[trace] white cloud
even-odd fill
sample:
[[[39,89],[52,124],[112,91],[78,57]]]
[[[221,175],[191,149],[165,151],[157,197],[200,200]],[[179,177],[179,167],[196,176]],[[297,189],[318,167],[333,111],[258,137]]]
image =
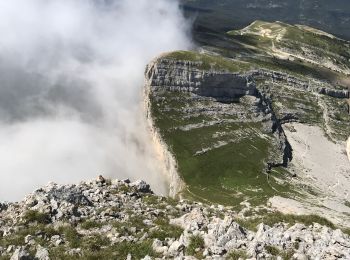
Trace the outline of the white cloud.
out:
[[[145,179],[152,184],[154,189],[164,193],[166,189],[154,159],[154,154],[143,120],[141,103],[143,82],[143,74],[146,64],[155,56],[165,51],[190,48],[190,43],[187,36],[187,25],[179,10],[177,1],[165,0],[94,0],[29,0],[24,0],[0,1],[0,177],[0,200],[8,200],[19,199],[27,193],[49,181],[64,182],[74,182],[91,178],[99,174],[115,178]]]

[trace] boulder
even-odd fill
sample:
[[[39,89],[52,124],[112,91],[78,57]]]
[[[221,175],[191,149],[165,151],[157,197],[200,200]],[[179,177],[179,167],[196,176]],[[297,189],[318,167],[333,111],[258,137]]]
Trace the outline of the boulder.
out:
[[[130,186],[135,188],[137,191],[145,193],[152,193],[151,188],[150,190],[150,185],[145,182],[146,181],[140,180],[138,180],[130,184]]]
[[[49,253],[47,249],[39,245],[38,244],[37,250],[35,256],[36,260],[50,260]]]
[[[168,251],[168,255],[174,257],[179,256],[183,251],[185,247],[182,243],[178,241],[174,241],[170,246]]]
[[[170,220],[170,224],[172,224],[180,226],[186,230],[192,230],[190,231],[199,230],[208,223],[208,220],[206,216],[205,216],[200,208],[194,208],[191,212],[186,214],[179,218]]]
[[[18,248],[17,248],[11,257],[10,260],[33,260],[32,256],[31,258],[28,252],[22,247]]]

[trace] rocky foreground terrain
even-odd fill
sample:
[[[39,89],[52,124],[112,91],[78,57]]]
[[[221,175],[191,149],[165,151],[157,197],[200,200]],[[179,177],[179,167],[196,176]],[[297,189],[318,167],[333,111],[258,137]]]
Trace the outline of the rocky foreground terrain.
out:
[[[77,185],[58,185],[53,183],[30,194],[21,202],[0,204],[0,259],[38,259],[42,260],[53,259],[350,259],[350,242],[349,231],[337,229],[333,224],[322,218],[315,216],[303,216],[283,215],[265,208],[254,209],[254,212],[246,208],[238,213],[231,208],[218,205],[210,205],[184,200],[177,200],[153,194],[149,185],[142,181],[131,182],[127,180],[107,180],[100,176],[95,180],[81,183]]]

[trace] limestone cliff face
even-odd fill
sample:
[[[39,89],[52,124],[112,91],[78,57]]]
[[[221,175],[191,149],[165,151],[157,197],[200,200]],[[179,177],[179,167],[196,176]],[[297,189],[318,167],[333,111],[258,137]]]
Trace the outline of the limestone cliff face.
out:
[[[150,103],[150,94],[152,83],[152,79],[155,73],[152,69],[154,62],[152,62],[146,69],[145,77],[144,96],[144,107],[146,118],[151,135],[154,146],[157,152],[158,158],[163,170],[163,173],[169,181],[169,196],[174,197],[180,196],[183,189],[184,189],[185,185],[178,173],[176,160],[170,151],[166,143],[163,141],[159,131],[154,124],[152,117],[152,113]]]
[[[233,98],[245,95],[256,95],[256,88],[254,83],[250,74],[231,73],[219,71],[208,71],[200,69],[201,63],[199,62],[183,61],[177,61],[169,59],[161,59],[155,64],[150,65],[148,74],[146,76],[151,80],[152,90],[156,91],[160,89],[165,89],[173,91],[190,92],[202,96],[216,98],[220,100],[223,98]]]
[[[275,142],[280,152],[269,159],[267,166],[268,170],[272,167],[281,165],[286,166],[292,158],[292,149],[287,139],[280,122],[276,117],[272,108],[270,97],[257,88],[253,77],[267,75],[267,71],[251,71],[244,73],[232,73],[223,71],[205,70],[201,69],[201,63],[182,60],[174,60],[161,58],[148,65],[146,72],[146,80],[147,84],[145,98],[149,103],[149,95],[156,96],[165,90],[173,92],[189,92],[201,97],[213,98],[220,103],[224,103],[237,102],[242,96],[252,96],[258,99],[257,105],[256,109],[262,113],[266,118],[264,122],[276,138]],[[175,161],[168,159],[167,168],[172,172],[177,167],[172,167]],[[148,118],[152,125],[152,116],[149,108],[150,104],[147,103]],[[163,143],[162,146],[166,147],[158,133],[154,131],[157,136],[157,143]],[[286,78],[288,76],[281,74],[274,77]],[[163,158],[171,158],[170,154],[168,154]],[[152,129],[155,129],[153,125]]]
[[[161,60],[148,66],[149,70],[146,74],[147,78],[151,79],[152,89],[156,90],[161,89],[167,89],[173,91],[191,92],[199,95],[217,98],[228,97],[237,97],[245,95],[257,95],[257,90],[253,79],[267,78],[277,82],[281,81],[301,90],[313,92],[337,98],[348,98],[348,90],[336,89],[326,81],[301,79],[286,73],[261,69],[248,71],[244,73],[231,73],[223,71],[207,70],[200,69],[202,62],[197,62],[162,58]]]

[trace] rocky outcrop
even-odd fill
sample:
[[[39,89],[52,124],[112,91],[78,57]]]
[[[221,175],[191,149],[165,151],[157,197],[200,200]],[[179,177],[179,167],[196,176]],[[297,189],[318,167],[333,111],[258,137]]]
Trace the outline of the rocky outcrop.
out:
[[[220,71],[208,71],[200,69],[201,63],[199,62],[183,61],[178,61],[167,59],[161,59],[148,66],[148,72],[145,76],[150,79],[150,83],[152,87],[152,91],[160,91],[165,90],[187,92],[191,92],[200,96],[209,97],[213,97],[219,101],[232,99],[233,100],[245,95],[256,95],[256,88],[254,83],[250,74],[229,73]]]
[[[202,62],[197,62],[182,60],[177,60],[162,58],[149,64],[147,69],[149,74],[145,76],[152,79],[151,84],[154,89],[168,89],[174,91],[181,91],[192,92],[200,95],[214,97],[230,96],[231,97],[246,95],[256,95],[256,89],[253,83],[255,79],[268,79],[277,82],[283,82],[288,84],[294,88],[326,95],[337,98],[348,98],[349,91],[344,89],[335,89],[333,85],[328,82],[314,79],[303,79],[284,72],[262,69],[248,71],[244,73],[231,73],[223,71],[219,71],[205,70],[201,69]]]
[[[258,104],[258,110],[269,120],[270,128],[276,139],[277,146],[280,151],[280,156],[273,156],[267,164],[268,171],[273,167],[278,166],[287,166],[288,162],[292,160],[292,149],[287,139],[280,122],[273,111],[271,99],[264,91],[257,89],[254,79],[256,77],[267,76],[281,80],[284,79],[296,83],[297,79],[291,78],[283,74],[275,72],[270,72],[263,70],[252,71],[245,73],[232,73],[221,71],[205,70],[201,69],[201,62],[197,62],[160,58],[149,64],[145,74],[147,85],[146,95],[145,99],[148,100],[149,95],[156,97],[162,94],[165,90],[173,92],[189,92],[202,97],[214,98],[217,102],[228,103],[237,102],[243,96],[254,96],[259,100]],[[147,112],[148,118],[152,121],[149,111]],[[148,102],[147,107],[150,107]]]
[[[277,145],[280,152],[281,150],[280,157],[274,158],[270,158],[268,165],[268,170],[271,170],[271,168],[281,166],[287,167],[288,163],[292,160],[293,157],[292,152],[292,148],[282,127],[281,121],[277,118],[275,113],[272,107],[272,101],[269,95],[261,91],[257,91],[257,96],[261,101],[260,105],[262,110],[271,115],[271,120],[272,124],[271,128],[274,135],[278,143]]]
[[[131,182],[127,180],[106,180],[100,177],[96,180],[81,183],[77,185],[58,185],[53,183],[30,194],[21,202],[6,204],[7,208],[0,213],[0,255],[6,258],[17,259],[58,259],[67,258],[76,259],[93,257],[101,259],[174,259],[195,259],[199,258],[220,259],[239,256],[243,259],[269,259],[279,257],[286,259],[350,259],[350,237],[339,229],[335,229],[315,223],[309,224],[278,222],[268,225],[258,221],[255,231],[248,229],[238,223],[249,223],[251,217],[244,218],[229,208],[221,206],[208,205],[184,200],[179,201],[157,196],[153,194],[148,184],[142,181]]]
[[[283,72],[266,70],[261,68],[260,70],[255,70],[250,72],[251,76],[257,79],[268,79],[273,82],[283,82],[289,85],[293,88],[296,88],[301,90],[308,91],[336,98],[341,98],[343,99],[348,98],[349,92],[348,90],[340,89],[335,89],[329,82],[312,79],[313,80],[302,79]]]

